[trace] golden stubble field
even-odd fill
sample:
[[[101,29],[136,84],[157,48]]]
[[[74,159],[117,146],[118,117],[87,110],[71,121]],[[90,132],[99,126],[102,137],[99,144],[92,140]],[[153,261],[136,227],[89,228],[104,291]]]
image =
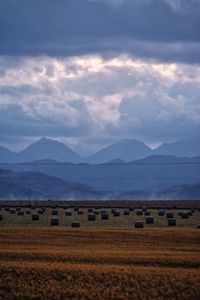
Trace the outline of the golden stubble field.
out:
[[[164,228],[146,228],[142,229],[126,228],[96,228],[40,227],[1,227],[0,232],[0,299],[105,299],[135,299],[139,300],[152,299],[188,299],[193,300],[200,299],[200,233],[198,229],[182,227]]]

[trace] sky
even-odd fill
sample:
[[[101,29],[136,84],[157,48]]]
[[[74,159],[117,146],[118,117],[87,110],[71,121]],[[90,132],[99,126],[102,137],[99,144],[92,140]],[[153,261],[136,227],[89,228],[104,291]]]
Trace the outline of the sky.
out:
[[[32,142],[44,136],[62,141],[81,154],[87,155],[105,146],[126,138],[136,138],[153,147],[162,143],[199,135],[200,127],[200,0],[37,0],[0,0],[0,145],[5,146],[15,151],[19,151]]]

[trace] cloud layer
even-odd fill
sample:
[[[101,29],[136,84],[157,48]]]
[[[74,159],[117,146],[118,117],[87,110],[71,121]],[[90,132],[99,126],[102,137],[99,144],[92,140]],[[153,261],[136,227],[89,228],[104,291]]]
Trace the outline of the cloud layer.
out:
[[[200,67],[186,64],[176,64],[156,63],[122,55],[114,58],[105,59],[100,56],[92,56],[61,58],[42,57],[34,58],[16,58],[11,61],[9,57],[2,57],[0,63],[1,67],[0,88],[0,125],[2,129],[0,135],[1,140],[9,142],[13,137],[35,137],[44,136],[58,137],[71,143],[75,147],[81,144],[84,151],[91,142],[91,149],[99,148],[105,144],[127,137],[134,137],[139,138],[151,144],[183,137],[198,134],[200,126]]]
[[[165,61],[178,61],[195,63],[200,61],[200,43],[199,27],[200,1],[196,0],[105,0],[60,0],[59,2],[52,0],[1,0],[0,7],[0,35],[1,39],[0,48],[0,53],[4,55],[37,55],[64,56],[98,54],[103,55],[118,55],[123,52],[134,56],[159,59]]]

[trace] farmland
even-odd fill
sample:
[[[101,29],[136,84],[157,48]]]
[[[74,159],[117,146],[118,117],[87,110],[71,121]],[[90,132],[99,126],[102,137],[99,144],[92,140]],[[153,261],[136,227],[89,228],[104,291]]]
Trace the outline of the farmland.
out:
[[[44,227],[18,228],[11,227],[0,229],[0,299],[195,299],[200,299],[199,285],[200,281],[200,236],[197,229],[183,228],[154,228],[150,229],[146,228],[141,230],[126,228],[86,228]]]
[[[3,218],[0,222],[0,299],[98,299],[135,299],[139,300],[170,299],[190,299],[195,300],[200,298],[200,235],[197,226],[200,222],[199,202],[170,202],[162,203],[162,208],[165,212],[163,216],[159,216],[160,203],[141,203],[143,208],[134,203],[104,202],[101,207],[95,202],[70,203],[40,203],[11,202],[1,203],[0,214]],[[167,219],[167,213],[172,213],[176,221],[176,226],[168,226]],[[145,220],[147,212],[154,218],[154,224],[146,224]],[[136,220],[141,220],[144,224],[144,228],[133,228]],[[59,221],[58,226],[51,226],[51,217],[56,217]],[[72,228],[70,223],[74,220],[80,222],[80,228]],[[94,221],[88,221],[88,214],[98,212]],[[191,212],[187,219],[180,217],[183,211]],[[102,221],[101,212],[109,214],[109,218]],[[39,220],[32,220],[32,215],[39,215]],[[71,211],[71,215],[66,215],[66,211]],[[142,211],[142,215],[137,215],[137,211]],[[123,214],[128,210],[128,215]],[[56,216],[52,215],[56,212]]]

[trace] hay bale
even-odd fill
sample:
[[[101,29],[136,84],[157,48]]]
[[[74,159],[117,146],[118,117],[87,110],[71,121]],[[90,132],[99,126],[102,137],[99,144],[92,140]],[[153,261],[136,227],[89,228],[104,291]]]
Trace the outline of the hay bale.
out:
[[[107,213],[101,213],[101,219],[104,220],[108,220],[109,218],[109,214]]]
[[[154,222],[154,217],[152,216],[146,216],[146,224],[153,224]]]
[[[58,210],[57,209],[53,209],[52,212],[52,216],[57,216],[58,214]]]
[[[116,210],[116,211],[113,212],[113,216],[115,217],[119,217],[120,216],[120,212]]]
[[[76,213],[79,215],[83,215],[85,213],[81,210],[80,210]]]
[[[42,208],[41,207],[38,211],[37,210],[38,214],[43,214],[44,212]]]
[[[3,215],[0,215],[0,221],[4,220],[3,219]]]
[[[72,211],[70,210],[66,210],[65,212],[65,216],[72,216]]]
[[[187,211],[183,211],[182,213],[181,211],[181,218],[184,219],[188,219],[189,217],[189,215]]]
[[[79,207],[74,207],[74,211],[79,211]]]
[[[137,209],[136,214],[141,216],[142,214],[143,216],[143,210],[139,209],[141,210],[138,210]]]
[[[58,226],[59,224],[59,220],[57,216],[53,216],[51,219],[51,226]]]
[[[139,220],[136,220],[135,223],[135,228],[143,228],[144,226],[144,225],[143,221]]]
[[[93,212],[93,208],[88,208],[88,213],[92,213]]]
[[[166,217],[171,219],[175,217],[174,216],[173,212],[167,212]]]
[[[81,225],[80,221],[72,221],[71,224],[72,227],[80,227]]]
[[[96,215],[93,213],[89,213],[88,216],[88,221],[95,221],[96,219]]]
[[[176,226],[176,218],[168,218],[168,226]]]
[[[35,213],[33,214],[32,215],[32,221],[39,221],[39,214]]]
[[[124,212],[125,217],[126,216],[130,215],[130,210],[129,209],[125,209]]]
[[[158,211],[158,215],[160,216],[164,216],[165,214],[165,210],[161,209]]]

